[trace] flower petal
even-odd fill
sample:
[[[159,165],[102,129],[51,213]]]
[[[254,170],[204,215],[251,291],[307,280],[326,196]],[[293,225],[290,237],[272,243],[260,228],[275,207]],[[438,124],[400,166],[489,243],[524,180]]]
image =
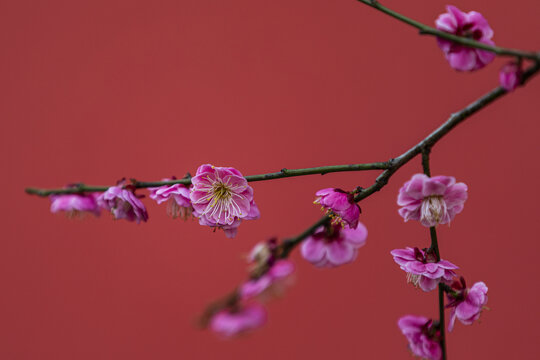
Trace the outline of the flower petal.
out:
[[[327,247],[327,257],[330,262],[335,265],[341,265],[353,261],[356,255],[356,250],[349,244],[345,242],[341,241],[341,242],[336,241],[328,244]]]
[[[301,253],[304,258],[310,262],[314,263],[320,261],[325,258],[326,252],[326,247],[324,241],[313,239],[312,237],[308,237],[301,245]]]

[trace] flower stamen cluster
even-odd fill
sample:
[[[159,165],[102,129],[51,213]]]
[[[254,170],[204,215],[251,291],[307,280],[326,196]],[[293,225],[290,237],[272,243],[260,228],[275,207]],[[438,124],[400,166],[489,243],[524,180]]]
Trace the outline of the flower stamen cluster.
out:
[[[433,195],[426,197],[422,203],[421,210],[421,214],[420,221],[424,223],[440,223],[444,216],[447,210],[445,202],[442,195]]]

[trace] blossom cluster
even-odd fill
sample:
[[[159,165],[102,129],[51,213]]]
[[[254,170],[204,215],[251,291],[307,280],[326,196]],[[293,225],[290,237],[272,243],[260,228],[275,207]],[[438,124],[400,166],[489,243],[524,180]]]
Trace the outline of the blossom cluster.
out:
[[[192,216],[198,218],[200,224],[222,229],[228,237],[234,237],[241,221],[259,218],[260,214],[253,198],[253,190],[239,171],[233,168],[202,165],[192,179],[189,187],[174,182],[169,185],[149,188],[151,198],[159,204],[167,203],[167,211],[170,216],[186,219]],[[282,293],[290,281],[290,276],[294,271],[294,264],[283,257],[282,246],[274,239],[256,245],[249,256],[250,276],[237,290],[236,301],[220,309],[213,314],[209,323],[211,329],[224,336],[229,337],[260,327],[266,322],[267,316],[261,301]],[[360,209],[354,200],[353,193],[336,188],[326,188],[316,192],[316,202],[328,217],[329,221],[306,236],[301,245],[301,256],[317,267],[337,267],[354,261],[360,248],[365,245],[367,237],[367,227],[359,221]],[[449,330],[453,328],[456,318],[465,324],[470,324],[476,320],[487,301],[487,287],[481,282],[468,289],[462,276],[457,282],[455,270],[459,268],[449,261],[440,259],[433,248],[407,247],[391,251],[394,260],[407,275],[407,280],[424,291],[431,291],[441,284],[445,287],[452,312],[450,317]],[[400,208],[398,212],[406,221],[415,220],[427,227],[448,224],[463,210],[468,188],[464,183],[457,183],[453,177],[443,176],[429,177],[423,174],[416,174],[400,188],[397,201]],[[102,193],[57,195],[51,197],[51,211],[67,211],[70,215],[88,212],[99,216],[99,209],[106,209],[116,218],[136,222],[147,221],[148,214],[134,186],[122,181]],[[431,359],[438,359],[440,355],[438,337],[441,330],[432,320],[410,315],[401,319],[398,323],[409,342],[412,353]]]
[[[274,297],[283,293],[286,287],[291,281],[290,276],[294,270],[293,262],[280,258],[280,249],[276,239],[273,238],[265,242],[257,244],[252,250],[248,258],[250,265],[249,279],[242,284],[236,292],[235,301],[228,304],[212,315],[209,325],[213,331],[225,337],[235,336],[265,325],[267,317],[266,312],[260,302]]]
[[[260,212],[253,199],[253,190],[239,171],[231,167],[217,167],[206,164],[199,167],[196,174],[191,180],[190,188],[178,183],[149,188],[150,193],[149,197],[159,204],[167,203],[167,213],[174,218],[178,217],[186,220],[192,216],[198,218],[200,224],[223,230],[227,237],[232,238],[236,236],[239,226],[243,220],[254,220],[260,218]],[[126,184],[125,180],[120,180],[116,186],[112,186],[102,193],[80,193],[51,196],[51,212],[65,211],[69,216],[79,215],[89,213],[99,216],[102,209],[110,212],[115,219],[124,219],[131,222],[139,223],[148,221],[148,214],[145,206],[141,200],[142,196],[135,194],[136,188],[131,184]],[[170,179],[166,178],[161,181],[172,182],[176,179]]]
[[[448,329],[452,331],[456,318],[464,324],[469,325],[478,319],[487,302],[487,286],[482,282],[475,283],[471,288],[467,288],[464,277],[457,278],[455,271],[458,267],[449,261],[439,258],[438,247],[432,247],[423,249],[408,247],[404,249],[395,249],[390,252],[394,260],[407,275],[407,281],[427,292],[433,290],[438,287],[446,293],[449,301],[446,307],[452,309]],[[397,212],[403,217],[404,221],[415,220],[427,227],[435,227],[441,224],[448,224],[463,210],[467,195],[468,187],[463,183],[456,183],[455,177],[439,176],[430,177],[424,174],[416,174],[400,188],[397,200],[397,204],[402,207]],[[438,360],[442,358],[441,339],[441,334],[444,330],[439,323],[425,317],[412,315],[406,315],[399,319],[398,326],[407,339],[412,353],[417,356],[432,360]]]
[[[239,286],[236,292],[235,301],[226,303],[219,311],[213,313],[209,322],[210,328],[221,335],[227,337],[238,335],[262,326],[266,322],[267,316],[260,302],[282,294],[287,286],[291,283],[291,275],[294,271],[294,263],[284,258],[283,247],[273,238],[265,242],[257,244],[252,250],[248,258],[250,264],[248,280]],[[367,228],[358,219],[360,212],[351,193],[337,188],[328,188],[317,191],[315,203],[322,206],[322,211],[328,216],[329,222],[318,228],[305,238],[302,244],[301,251],[303,258],[317,267],[334,267],[346,264],[355,260],[359,248],[366,244]]]

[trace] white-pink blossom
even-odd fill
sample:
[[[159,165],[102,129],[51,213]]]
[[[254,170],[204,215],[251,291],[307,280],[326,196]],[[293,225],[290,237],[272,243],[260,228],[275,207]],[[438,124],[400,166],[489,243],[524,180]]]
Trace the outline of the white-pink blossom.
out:
[[[412,220],[420,221],[423,226],[430,227],[440,224],[448,224],[454,219],[455,215],[462,211],[467,197],[467,185],[463,183],[456,183],[455,177],[443,176],[439,176],[429,177],[424,174],[416,174],[400,188],[397,202],[400,207],[399,212],[405,221]]]

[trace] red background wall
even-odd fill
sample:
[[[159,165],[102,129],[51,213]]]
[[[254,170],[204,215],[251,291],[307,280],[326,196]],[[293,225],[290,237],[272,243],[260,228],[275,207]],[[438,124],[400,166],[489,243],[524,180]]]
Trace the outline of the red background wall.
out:
[[[394,176],[386,189],[363,202],[362,220],[369,229],[369,239],[354,264],[335,269],[317,270],[294,253],[297,266],[296,283],[284,297],[268,304],[269,322],[264,329],[234,341],[223,341],[193,326],[206,303],[224,294],[246,276],[243,257],[255,243],[271,236],[287,237],[299,233],[321,215],[312,203],[315,190],[325,187],[369,186],[378,173],[343,173],[254,183],[255,196],[262,213],[261,220],[244,223],[234,241],[194,222],[173,221],[166,216],[164,208],[147,201],[151,221],[141,225],[111,220],[108,215],[76,222],[48,212],[49,201],[23,194],[26,186],[55,187],[80,180],[90,184],[112,184],[123,175],[147,181],[194,171],[202,163],[236,167],[246,175],[293,168],[387,160],[409,148],[456,111],[496,85],[502,58],[476,74],[457,73],[450,69],[432,38],[418,36],[414,30],[352,0],[200,1],[18,1],[0,4],[2,188],[0,270],[0,358],[7,359],[300,359],[409,358],[406,343],[395,323],[402,314],[436,315],[436,292],[426,294],[409,286],[388,252],[397,247],[428,245],[428,231],[416,223],[402,223],[395,202],[398,188],[414,173],[421,171],[419,160],[411,163]],[[470,283],[482,280],[489,286],[489,311],[483,312],[480,325],[458,325],[448,338],[450,359],[497,358],[534,358],[539,333],[538,240],[538,108],[539,78],[471,118],[440,142],[432,154],[434,174],[452,175],[469,185],[469,201],[451,227],[440,228],[441,255],[457,264]],[[493,26],[497,45],[539,50],[539,2],[461,1],[454,3],[464,10],[480,10]],[[445,1],[387,1],[387,5],[430,25],[444,9]]]

